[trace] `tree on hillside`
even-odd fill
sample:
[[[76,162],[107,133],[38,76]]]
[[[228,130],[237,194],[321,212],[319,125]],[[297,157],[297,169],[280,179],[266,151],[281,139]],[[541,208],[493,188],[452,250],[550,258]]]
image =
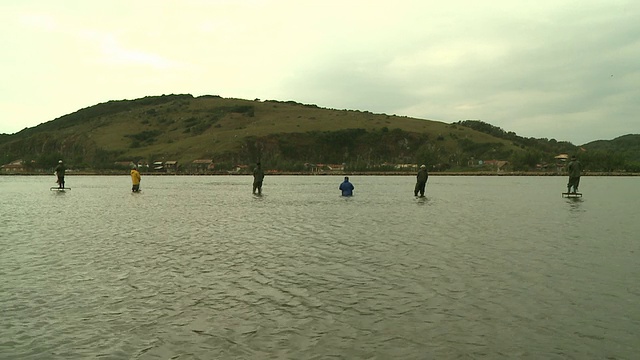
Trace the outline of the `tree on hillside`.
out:
[[[543,158],[544,156],[542,152],[535,150],[528,150],[522,152],[514,153],[511,157],[509,161],[513,170],[518,171],[525,171],[534,170],[537,164],[543,163]]]
[[[579,154],[579,159],[582,164],[584,169],[588,171],[603,172],[609,172],[623,170],[625,169],[627,163],[624,157],[621,153],[596,151],[587,151]]]

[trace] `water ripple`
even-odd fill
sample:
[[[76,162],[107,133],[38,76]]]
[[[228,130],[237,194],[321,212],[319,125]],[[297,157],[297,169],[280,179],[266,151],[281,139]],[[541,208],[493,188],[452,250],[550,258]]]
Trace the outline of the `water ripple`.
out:
[[[248,359],[405,358],[631,358],[637,353],[636,336],[640,328],[640,314],[636,309],[640,294],[635,283],[640,271],[636,258],[638,225],[627,216],[634,202],[623,197],[635,183],[615,181],[621,192],[617,201],[598,197],[595,189],[609,189],[607,179],[589,178],[595,194],[578,203],[559,198],[557,178],[432,178],[425,199],[412,198],[413,177],[355,177],[356,197],[345,199],[335,193],[340,177],[267,177],[262,198],[250,195],[250,177],[144,177],[142,194],[129,194],[129,177],[68,177],[72,190],[64,194],[48,193],[49,177],[0,177],[3,206],[0,212],[0,276],[4,282],[0,291],[0,358],[41,359],[103,358],[108,359]],[[597,220],[611,215],[611,224]]]

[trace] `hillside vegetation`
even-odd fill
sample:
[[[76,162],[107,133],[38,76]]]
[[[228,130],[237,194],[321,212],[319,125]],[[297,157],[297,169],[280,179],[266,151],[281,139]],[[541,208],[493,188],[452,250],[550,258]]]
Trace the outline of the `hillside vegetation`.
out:
[[[479,160],[507,160],[512,170],[530,170],[541,164],[554,164],[553,156],[560,152],[574,153],[578,149],[570,143],[544,139],[526,139],[479,121],[464,121],[452,124],[434,121],[362,111],[328,109],[289,101],[228,99],[217,96],[194,97],[187,94],[154,96],[133,100],[110,101],[86,108],[11,135],[0,134],[0,153],[3,164],[20,158],[33,168],[50,169],[60,157],[76,169],[113,169],[116,162],[135,162],[176,161],[184,166],[197,159],[211,159],[218,169],[232,168],[239,164],[250,164],[260,160],[269,169],[302,170],[307,163],[345,164],[351,170],[378,170],[393,169],[393,164],[428,164],[435,170],[461,170],[476,169]],[[622,163],[614,166],[627,166],[627,159],[638,153],[637,149],[622,157]]]

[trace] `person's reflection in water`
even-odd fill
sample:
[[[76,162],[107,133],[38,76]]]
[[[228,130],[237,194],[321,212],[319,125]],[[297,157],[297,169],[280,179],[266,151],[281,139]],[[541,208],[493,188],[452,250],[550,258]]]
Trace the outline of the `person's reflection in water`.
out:
[[[567,202],[569,205],[569,210],[572,212],[584,212],[585,210],[582,205],[584,199],[580,198],[566,198]]]

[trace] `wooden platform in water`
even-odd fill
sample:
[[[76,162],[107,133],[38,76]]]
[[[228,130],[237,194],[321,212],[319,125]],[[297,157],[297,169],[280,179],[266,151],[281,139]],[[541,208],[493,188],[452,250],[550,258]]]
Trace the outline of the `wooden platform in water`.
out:
[[[582,193],[562,193],[562,197],[573,198],[582,197]]]

